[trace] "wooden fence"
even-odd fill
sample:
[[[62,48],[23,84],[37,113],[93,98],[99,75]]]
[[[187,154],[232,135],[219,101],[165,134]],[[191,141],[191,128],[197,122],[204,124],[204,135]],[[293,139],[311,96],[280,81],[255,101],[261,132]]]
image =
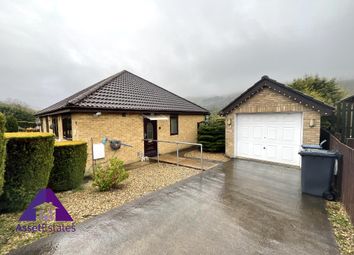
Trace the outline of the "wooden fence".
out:
[[[340,133],[341,135],[341,139],[344,143],[346,138],[354,138],[354,103],[342,102],[341,102],[337,104],[336,111],[336,132]]]
[[[352,223],[354,223],[354,149],[344,144],[340,141],[333,135],[331,133],[329,141],[329,146],[331,150],[335,150],[343,155],[341,166],[341,200],[349,215],[351,219]]]

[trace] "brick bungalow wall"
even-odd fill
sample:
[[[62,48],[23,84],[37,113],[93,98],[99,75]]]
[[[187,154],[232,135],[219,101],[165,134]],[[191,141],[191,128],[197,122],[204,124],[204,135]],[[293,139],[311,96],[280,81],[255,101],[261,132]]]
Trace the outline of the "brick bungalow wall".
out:
[[[176,141],[197,142],[197,123],[203,121],[204,121],[205,117],[200,115],[179,115],[178,117],[179,127],[179,131],[178,135],[170,135],[170,121],[158,121],[158,139],[161,140]],[[159,148],[161,153],[166,153],[176,151],[176,145],[172,144],[160,143]],[[185,148],[190,147],[187,145],[179,145],[179,148]]]
[[[270,113],[277,112],[279,113],[284,112],[288,113],[295,112],[303,112],[303,144],[318,144],[320,137],[320,120],[321,116],[319,112],[313,110],[308,106],[299,103],[268,88],[265,88],[235,109],[226,116],[225,125],[225,129],[226,155],[230,157],[235,157],[234,144],[235,115],[238,113]],[[313,118],[315,126],[310,128],[310,122]],[[228,125],[228,119],[231,119],[231,125]]]
[[[138,152],[143,151],[143,144],[141,140],[143,137],[143,133],[142,116],[137,114],[132,115],[128,114],[124,117],[120,114],[112,114],[104,113],[100,116],[96,116],[93,114],[81,113],[71,114],[72,122],[73,140],[77,140],[86,141],[88,145],[88,151],[87,168],[90,168],[92,164],[92,147],[91,138],[93,139],[93,143],[100,143],[105,136],[109,139],[117,139],[134,147],[133,148],[122,146],[120,150],[114,151],[110,149],[109,142],[105,146],[105,159],[98,160],[97,163],[108,160],[113,157],[116,157],[122,160],[126,163],[131,163],[139,160]]]
[[[143,134],[143,116],[140,114],[126,114],[125,117],[120,114],[103,113],[100,117],[89,113],[72,113],[72,122],[73,140],[77,140],[86,141],[88,145],[88,152],[87,169],[90,169],[92,165],[92,156],[91,137],[94,143],[100,143],[105,135],[108,139],[117,139],[125,143],[133,146],[132,148],[123,146],[117,151],[112,151],[107,142],[105,152],[105,159],[96,161],[98,163],[103,162],[113,157],[116,157],[124,161],[126,164],[136,162],[140,160],[139,154],[143,155],[144,151]],[[197,142],[197,123],[204,120],[204,115],[178,115],[179,131],[178,135],[170,135],[170,120],[159,120],[157,123],[157,132],[159,140],[178,141]],[[176,146],[172,144],[167,144],[161,143],[159,146],[159,153],[166,153],[176,151]],[[59,139],[63,139],[62,131],[61,116],[58,116],[59,134]],[[180,145],[179,148],[184,148],[189,147]],[[49,117],[49,126],[51,123],[51,117]],[[44,120],[44,131],[46,129]],[[51,133],[53,131],[49,129]]]

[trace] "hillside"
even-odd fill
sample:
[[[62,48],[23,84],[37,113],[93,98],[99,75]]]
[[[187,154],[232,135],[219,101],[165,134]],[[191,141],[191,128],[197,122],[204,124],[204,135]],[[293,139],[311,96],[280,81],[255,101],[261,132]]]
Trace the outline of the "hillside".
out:
[[[14,118],[20,127],[26,128],[35,126],[35,120],[34,113],[35,111],[31,108],[23,103],[17,101],[13,101],[1,102],[0,100],[0,112],[4,114],[7,118]]]
[[[217,96],[205,97],[188,97],[188,101],[189,100],[205,108],[214,113],[215,113],[219,112],[222,108],[228,104],[233,100],[241,94],[239,93],[232,93],[234,94]]]
[[[344,80],[338,81],[339,85],[341,86],[347,91],[348,95],[348,96],[353,95],[354,95],[354,79],[350,80]]]

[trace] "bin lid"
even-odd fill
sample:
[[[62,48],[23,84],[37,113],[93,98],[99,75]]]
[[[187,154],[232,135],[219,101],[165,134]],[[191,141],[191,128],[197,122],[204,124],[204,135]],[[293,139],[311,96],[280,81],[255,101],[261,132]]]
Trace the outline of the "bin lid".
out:
[[[317,144],[303,144],[302,147],[304,149],[322,149],[322,146],[321,146]]]
[[[299,154],[302,156],[311,156],[324,157],[339,158],[339,153],[332,151],[320,149],[304,149],[299,152]]]

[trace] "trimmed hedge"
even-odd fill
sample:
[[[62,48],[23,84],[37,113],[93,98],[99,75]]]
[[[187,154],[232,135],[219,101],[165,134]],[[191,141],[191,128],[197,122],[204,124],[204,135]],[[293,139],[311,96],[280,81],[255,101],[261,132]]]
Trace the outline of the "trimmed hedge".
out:
[[[64,191],[74,189],[80,186],[82,182],[84,175],[86,165],[87,155],[87,145],[85,142],[67,141],[62,142],[56,142],[54,149],[54,166],[51,172],[49,180],[48,186],[55,191]]]
[[[4,177],[5,164],[6,148],[6,141],[4,137],[5,125],[5,117],[1,112],[0,115],[0,195],[3,193]]]
[[[224,152],[225,150],[225,123],[223,119],[218,119],[220,120],[215,120],[211,121],[208,123],[201,124],[198,131],[198,142],[202,144],[203,144],[203,150],[207,152]]]
[[[54,135],[47,133],[32,133],[18,132],[16,133],[5,133],[5,137],[7,140],[7,145],[6,147],[7,155],[5,167],[5,182],[2,195],[0,197],[0,211],[3,212],[22,210],[29,204],[40,189],[47,187],[50,173],[53,166],[54,159],[53,155],[54,147]]]

